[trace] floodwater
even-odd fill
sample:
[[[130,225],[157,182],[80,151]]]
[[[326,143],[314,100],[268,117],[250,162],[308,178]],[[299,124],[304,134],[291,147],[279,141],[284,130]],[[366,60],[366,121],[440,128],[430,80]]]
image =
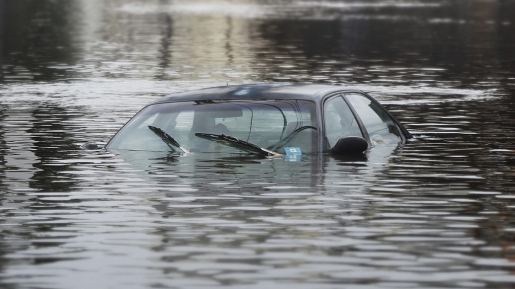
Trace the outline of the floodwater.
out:
[[[506,0],[409,0],[345,1],[113,0],[0,0],[0,288],[473,288],[515,288],[515,1]],[[140,107],[170,93],[211,86],[258,82],[308,82],[347,85],[370,92],[416,135],[415,141],[391,150],[373,149],[366,159],[340,159],[328,156],[305,156],[299,162],[228,155],[157,156],[144,153],[119,153],[81,150],[79,145],[89,142],[104,144]]]

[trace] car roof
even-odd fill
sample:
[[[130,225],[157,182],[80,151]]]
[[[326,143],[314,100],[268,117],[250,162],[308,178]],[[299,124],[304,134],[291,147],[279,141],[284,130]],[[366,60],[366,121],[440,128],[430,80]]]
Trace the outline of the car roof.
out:
[[[291,99],[310,100],[315,101],[319,100],[327,94],[339,91],[350,91],[359,92],[360,90],[350,88],[342,86],[317,84],[278,83],[280,84],[248,84],[224,86],[201,89],[168,95],[154,102],[154,103],[161,103],[187,101],[227,100],[262,100],[285,99]]]

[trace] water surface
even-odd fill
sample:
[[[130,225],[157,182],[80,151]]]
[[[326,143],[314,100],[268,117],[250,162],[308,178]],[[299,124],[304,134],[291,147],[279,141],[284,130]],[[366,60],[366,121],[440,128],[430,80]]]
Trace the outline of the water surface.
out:
[[[515,283],[514,209],[515,149],[514,139],[515,5],[512,1],[174,1],[60,0],[56,1],[2,0],[0,12],[2,19],[0,106],[0,282],[4,288],[342,288],[512,288]],[[247,156],[199,154],[180,157],[154,154],[79,150],[80,145],[90,141],[104,144],[140,108],[158,98],[171,93],[210,86],[259,82],[309,82],[351,86],[370,92],[416,135],[416,140],[398,148],[374,149],[365,159],[344,159],[327,156],[305,156],[298,162]]]

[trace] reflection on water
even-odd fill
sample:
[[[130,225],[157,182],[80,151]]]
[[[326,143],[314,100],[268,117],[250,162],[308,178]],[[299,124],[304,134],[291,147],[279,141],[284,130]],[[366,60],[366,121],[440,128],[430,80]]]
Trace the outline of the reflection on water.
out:
[[[515,148],[514,141],[515,3],[511,1],[297,1],[240,1],[0,0],[0,65],[2,69],[0,88],[0,283],[7,288],[147,288],[200,288],[230,286],[241,288],[287,287],[296,288],[366,288],[411,287],[426,288],[512,288],[514,283],[514,210]],[[340,159],[324,155],[306,156],[296,163],[282,159],[205,154],[180,155],[79,150],[80,145],[89,141],[104,144],[142,106],[165,94],[213,85],[269,81],[316,82],[350,85],[371,92],[418,137],[400,148],[373,149],[365,159]]]

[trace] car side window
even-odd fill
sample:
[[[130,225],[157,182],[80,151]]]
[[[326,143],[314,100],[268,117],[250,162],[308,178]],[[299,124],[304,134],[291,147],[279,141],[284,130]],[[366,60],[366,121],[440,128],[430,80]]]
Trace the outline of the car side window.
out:
[[[330,146],[333,147],[341,137],[355,136],[364,137],[355,118],[351,110],[345,101],[341,96],[338,96],[328,100],[324,104],[324,112],[325,134]]]
[[[400,133],[395,123],[382,107],[368,98],[361,94],[355,93],[347,93],[345,96],[357,113],[364,125],[369,135],[371,141],[373,145],[382,144],[395,144],[401,141]]]

